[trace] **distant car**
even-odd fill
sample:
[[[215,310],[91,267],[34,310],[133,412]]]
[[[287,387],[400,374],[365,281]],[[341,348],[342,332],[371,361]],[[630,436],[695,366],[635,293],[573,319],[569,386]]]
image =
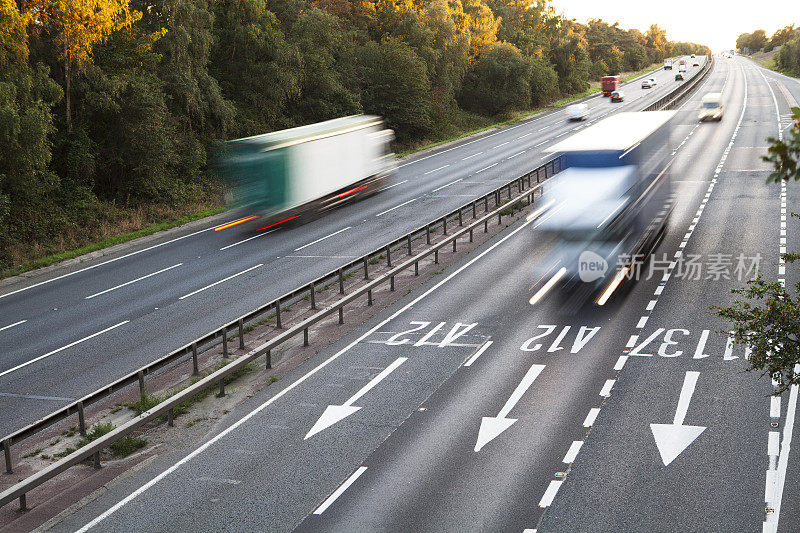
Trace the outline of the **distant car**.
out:
[[[566,107],[565,112],[568,120],[573,121],[581,121],[587,119],[589,114],[589,109],[587,104],[583,103],[578,103]]]
[[[675,76],[675,81],[683,81],[684,79],[683,72],[679,71]]]
[[[701,123],[706,120],[712,120],[721,121],[723,114],[722,94],[718,92],[712,92],[703,96],[702,101],[701,108],[698,114],[698,119]]]
[[[695,58],[695,54],[691,54],[691,58],[694,59]]]
[[[619,90],[618,91],[614,91],[611,95],[611,102],[620,102],[624,100],[624,95],[623,91]]]
[[[650,80],[648,79],[646,79],[642,81],[641,86],[642,89],[647,89],[652,88],[652,85]]]

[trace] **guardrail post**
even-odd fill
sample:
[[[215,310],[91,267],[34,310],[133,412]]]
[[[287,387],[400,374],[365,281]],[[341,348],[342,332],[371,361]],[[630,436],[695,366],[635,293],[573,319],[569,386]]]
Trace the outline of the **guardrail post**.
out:
[[[278,300],[280,299],[276,300],[276,325],[277,329],[282,329],[281,313],[280,300]]]
[[[79,426],[79,431],[82,436],[86,436],[86,431],[84,411],[84,406],[81,400],[77,405],[78,410]]]
[[[142,397],[146,396],[146,389],[144,376],[144,372],[140,370],[138,373],[138,380],[140,391],[141,398]]]
[[[310,285],[310,299],[311,309],[314,310],[316,309],[315,294],[316,292],[315,287],[315,283],[313,280]]]
[[[509,183],[507,187],[508,199],[509,200],[511,200],[512,196],[511,189],[511,183]]]
[[[368,280],[369,279],[368,268],[368,259],[365,257],[363,261],[364,279],[364,280]]]
[[[435,259],[434,263],[437,264],[439,263],[439,251],[438,249],[434,251]]]
[[[540,169],[538,168],[535,170],[536,174],[537,184],[540,183],[540,178],[539,171]]]
[[[168,426],[173,427],[174,425],[174,413],[172,408],[171,407],[168,411]]]
[[[309,333],[308,328],[305,328],[304,331],[304,346],[309,346]]]
[[[219,390],[218,397],[222,397],[226,396],[225,390],[225,386],[224,377],[220,379],[219,384]]]
[[[372,296],[372,291],[371,289],[367,291],[368,301],[368,306],[372,306],[373,305]]]
[[[459,221],[459,226],[463,226],[462,208],[460,206],[458,215]]]
[[[410,233],[407,238],[407,255],[409,256],[413,255],[412,252],[412,239]]]
[[[501,225],[502,223],[502,213],[498,213],[498,224]]]
[[[419,261],[415,261],[415,274],[413,275],[418,276],[419,274]]]
[[[222,331],[223,349],[223,358],[227,359],[229,356],[228,352],[227,335],[227,328],[223,327]]]
[[[476,217],[476,201],[473,201],[472,204],[472,218],[475,219]]]
[[[343,324],[344,323],[343,314],[343,307],[340,307],[339,310],[339,324]]]
[[[469,237],[469,242],[473,243],[473,228],[470,228],[469,233],[470,239]]]
[[[443,235],[447,235],[447,218],[446,216],[442,218],[443,230]]]
[[[271,349],[268,349],[265,354],[266,358],[266,362],[265,367],[267,369],[271,369],[272,367],[271,354]]]
[[[495,194],[495,207],[498,207],[500,204],[500,193],[498,189],[494,194]]]
[[[239,319],[238,322],[239,347],[241,349],[245,349],[245,345],[243,336],[244,334],[243,330],[244,328],[243,319]]]
[[[489,212],[488,211],[488,197],[489,197],[488,195],[484,197],[485,213]]]
[[[199,375],[198,358],[197,347],[197,343],[195,342],[193,343],[192,344],[192,348],[193,370],[193,375]]]
[[[21,494],[19,498],[19,505],[20,503],[19,511],[23,511],[21,512],[27,511],[26,498],[26,494]]]
[[[430,224],[426,225],[426,241],[427,245],[429,245],[431,244],[430,235]]]
[[[488,233],[488,219],[484,221],[484,233]]]
[[[390,291],[394,291],[395,289],[395,277],[394,275],[390,277]]]
[[[93,454],[94,463],[93,465],[95,469],[99,469],[101,468],[100,457],[100,452],[98,451]]]
[[[12,465],[12,461],[10,447],[10,439],[5,439],[3,442],[3,447],[5,459],[6,469],[6,474],[12,474],[13,472]]]
[[[453,251],[454,253],[457,252],[457,240],[455,237],[453,240]]]
[[[386,247],[387,265],[387,267],[391,268],[392,267],[391,260],[391,247],[390,245]]]
[[[343,275],[343,269],[339,267],[338,272],[339,290],[340,294],[344,294]]]

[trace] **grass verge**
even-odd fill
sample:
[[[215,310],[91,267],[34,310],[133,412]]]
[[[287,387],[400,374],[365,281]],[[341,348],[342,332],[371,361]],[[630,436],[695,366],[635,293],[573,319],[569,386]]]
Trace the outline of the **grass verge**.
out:
[[[214,207],[174,219],[165,221],[131,232],[111,237],[74,249],[50,255],[26,262],[22,266],[0,272],[0,279],[21,274],[25,272],[77,257],[105,248],[168,229],[196,220],[217,214],[223,211],[225,207]]]

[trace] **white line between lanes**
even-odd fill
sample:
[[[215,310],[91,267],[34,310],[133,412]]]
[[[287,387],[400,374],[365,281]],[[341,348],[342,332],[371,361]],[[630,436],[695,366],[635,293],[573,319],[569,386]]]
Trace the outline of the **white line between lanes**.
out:
[[[488,166],[475,172],[476,174],[482,172],[491,168],[497,165],[499,163],[495,163],[493,164]]]
[[[316,509],[312,514],[321,515],[330,505],[334,503],[339,496],[343,493],[366,471],[367,467],[361,466]]]
[[[448,164],[441,167],[425,172],[424,175],[430,174],[439,170],[446,168],[450,166],[449,164]]]
[[[225,278],[200,289],[194,291],[179,298],[179,300],[182,300],[203,291],[243,274],[260,267],[264,264],[259,264],[238,273]]]
[[[493,341],[487,341],[465,362],[463,366],[468,367],[472,365],[478,358],[482,353],[492,345]]]
[[[408,201],[382,212],[375,215],[377,217],[381,216],[394,210],[401,207],[411,203],[417,199],[415,198]]]
[[[562,461],[563,463],[570,464],[573,462],[580,450],[583,444],[583,441],[573,441],[570,447]]]
[[[462,158],[462,161],[469,159],[478,155],[482,154],[484,152],[478,152],[476,153],[466,157]]]
[[[263,236],[271,233],[275,231],[277,231],[277,229],[276,229],[265,232],[256,235],[234,243],[220,248],[220,251],[223,251],[227,249],[238,245],[243,243]]]
[[[295,249],[294,252],[299,251],[314,244],[318,243],[326,239],[336,235],[352,228],[353,227],[346,227],[326,236],[316,240],[312,242]]]
[[[435,291],[518,233],[528,227],[532,221],[525,221],[519,226],[430,288],[422,294],[388,317],[371,328],[340,350],[274,395],[268,400],[251,410],[241,418],[205,442],[104,512],[99,515],[80,529],[77,533],[84,533],[110,516],[156,484],[196,457],[217,442],[244,424],[309,379],[349,350],[396,318],[401,314],[414,306]]]
[[[586,418],[583,423],[583,427],[591,427],[598,415],[600,410],[599,408],[591,408]]]
[[[539,508],[545,508],[552,504],[552,502],[556,495],[563,481],[558,480],[554,480],[550,482],[550,483],[539,503]]]
[[[112,291],[159,274],[173,269],[183,265],[183,263],[179,263],[144,276],[135,279],[121,284],[116,286],[91,295],[84,298],[86,299],[91,299],[95,297]]]
[[[381,189],[377,192],[381,192],[390,189],[394,187],[402,184],[407,182],[408,181],[407,179],[402,181],[401,181],[388,186]]]
[[[118,257],[113,259],[72,272],[44,281],[4,294],[0,295],[0,299],[7,297],[20,292],[77,274],[123,259],[166,245],[213,229],[219,226],[214,226],[170,240]]]
[[[28,321],[26,320],[22,320],[20,321],[19,321],[3,327],[0,327],[0,331],[2,331],[24,323]]]
[[[129,319],[124,321],[76,341],[30,360],[7,370],[0,372],[0,377],[15,371],[43,359],[79,344],[87,340],[91,339],[114,329],[128,323]]]
[[[502,143],[493,147],[493,149],[495,149],[501,147],[510,143],[510,141],[509,141]]]
[[[508,157],[507,160],[509,160],[513,158],[526,152],[526,150],[522,150],[524,151],[519,152]]]
[[[463,180],[463,178],[459,178],[447,184],[433,190],[432,192],[436,192],[447,187]]]

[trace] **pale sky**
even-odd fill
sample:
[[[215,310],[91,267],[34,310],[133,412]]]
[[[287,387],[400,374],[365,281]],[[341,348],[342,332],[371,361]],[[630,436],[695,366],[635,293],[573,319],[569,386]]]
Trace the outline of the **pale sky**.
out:
[[[618,21],[624,29],[636,28],[644,32],[653,22],[665,29],[669,40],[694,42],[708,45],[715,52],[734,48],[736,38],[739,34],[764,29],[769,37],[778,29],[792,23],[800,27],[800,0],[758,0],[754,1],[732,0],[728,1],[714,0],[616,0],[612,1],[592,0],[550,0],[556,10],[571,19],[584,23],[591,18],[600,18],[609,23]]]

